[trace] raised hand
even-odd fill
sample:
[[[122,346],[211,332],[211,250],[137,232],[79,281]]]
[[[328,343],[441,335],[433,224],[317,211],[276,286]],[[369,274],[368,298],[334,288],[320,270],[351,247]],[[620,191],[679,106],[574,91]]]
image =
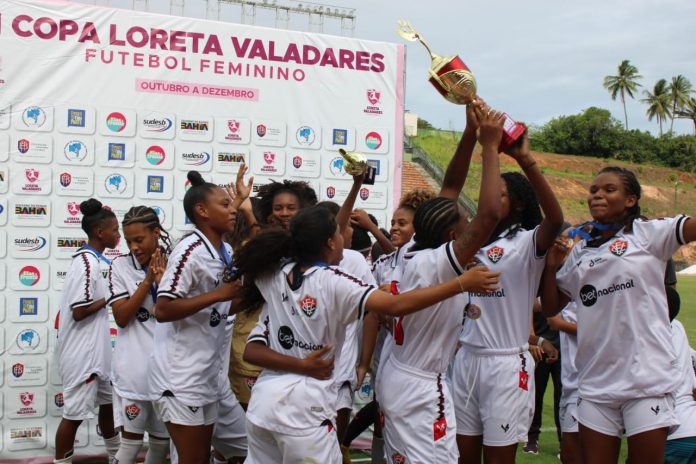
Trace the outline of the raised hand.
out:
[[[479,142],[483,147],[492,146],[497,150],[502,139],[503,129],[505,118],[503,113],[493,110],[489,110],[487,111],[477,111],[476,114],[479,126]]]

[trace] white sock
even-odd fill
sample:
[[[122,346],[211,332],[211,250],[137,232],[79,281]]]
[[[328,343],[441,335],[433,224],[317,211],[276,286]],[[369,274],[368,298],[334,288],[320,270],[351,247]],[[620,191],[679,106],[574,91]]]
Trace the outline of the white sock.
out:
[[[162,464],[166,462],[166,456],[169,451],[170,447],[170,441],[167,439],[157,439],[149,436],[149,449],[146,455],[144,464]]]
[[[170,440],[170,464],[178,464],[178,453],[177,451],[173,440]]]
[[[105,446],[107,454],[109,459],[109,463],[112,463],[119,449],[120,445],[120,437],[117,433],[116,435],[110,438],[104,438]]]
[[[120,445],[112,463],[113,464],[134,464],[136,460],[138,452],[139,452],[143,444],[143,439],[135,440],[124,438],[120,439]]]
[[[56,464],[72,464],[72,457],[73,451],[71,450],[68,454],[70,455],[69,456],[62,459],[54,459],[53,463]]]
[[[381,464],[385,463],[384,450],[384,439],[382,438],[373,437],[372,442],[371,457],[372,463],[377,464]]]

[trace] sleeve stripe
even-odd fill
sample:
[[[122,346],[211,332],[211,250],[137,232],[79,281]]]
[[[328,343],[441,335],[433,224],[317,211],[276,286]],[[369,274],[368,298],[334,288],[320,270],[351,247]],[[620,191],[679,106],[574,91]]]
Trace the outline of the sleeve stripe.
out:
[[[376,288],[371,286],[364,292],[360,300],[358,308],[358,320],[359,320],[363,319],[365,312],[365,307],[368,297],[373,291],[377,290]]]
[[[85,300],[78,302],[74,303],[71,305],[70,306],[71,309],[76,309],[82,307],[91,305],[93,302],[92,298],[87,300]]]
[[[80,255],[84,263],[85,269],[85,299],[91,302],[92,298],[90,292],[91,268],[89,261],[84,252]]]
[[[539,229],[539,225],[534,229],[533,236],[532,245],[534,248],[534,257],[537,259],[544,259],[546,256],[546,252],[541,255],[538,255],[537,252],[538,249],[536,239],[537,241],[537,233]]]
[[[130,296],[128,292],[124,292],[116,295],[112,295],[107,301],[107,304],[111,304],[112,302],[117,301]]]
[[[252,335],[247,339],[247,343],[256,342],[261,342],[265,344],[266,345],[268,345],[268,341],[266,337],[262,335]]]
[[[199,238],[199,239],[192,243],[188,247],[181,256],[176,268],[173,278],[171,286],[171,291],[174,292],[179,282],[183,269],[189,258],[192,253],[195,249],[203,244],[203,240]]]
[[[169,297],[173,299],[178,299],[183,297],[175,293],[168,291],[159,291],[157,294],[158,297],[162,296]]]
[[[676,232],[676,237],[677,241],[680,245],[684,245],[686,244],[685,240],[683,236],[683,227],[687,217],[682,215],[678,220],[675,232]]]
[[[462,275],[464,271],[457,259],[455,254],[453,250],[454,242],[450,241],[445,248],[448,260],[449,260],[450,264],[457,275]]]

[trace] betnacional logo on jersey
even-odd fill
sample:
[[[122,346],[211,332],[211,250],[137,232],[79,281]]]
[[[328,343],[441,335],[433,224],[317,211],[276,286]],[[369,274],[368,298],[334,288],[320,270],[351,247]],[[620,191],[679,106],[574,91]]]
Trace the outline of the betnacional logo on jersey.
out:
[[[333,145],[347,145],[348,133],[349,132],[345,129],[340,129],[337,128],[333,129],[333,134],[332,138],[333,142]]]
[[[38,316],[38,298],[34,297],[33,298],[25,297],[20,297],[19,302],[19,314],[20,318],[24,316]]]
[[[140,307],[136,313],[136,319],[139,322],[143,323],[148,321],[153,317],[150,312],[146,309],[142,307]]]
[[[16,339],[16,343],[19,349],[23,351],[33,351],[38,347],[40,342],[40,338],[39,334],[36,330],[32,329],[25,329],[20,331]]]
[[[330,199],[334,198],[336,193],[335,187],[331,186],[328,186],[326,190],[327,197]]]
[[[615,255],[620,257],[624,255],[628,248],[628,242],[623,240],[615,240],[609,247],[610,252]]]
[[[297,142],[301,145],[312,145],[314,142],[316,137],[316,133],[314,129],[308,126],[301,126],[296,133],[296,138]]]
[[[43,108],[36,106],[30,106],[24,110],[22,116],[22,120],[26,126],[32,128],[36,128],[40,127],[44,125],[46,121],[46,114]]]
[[[173,121],[169,118],[154,118],[150,119],[143,119],[143,125],[146,131],[151,132],[160,133],[165,132],[173,126]]]
[[[494,246],[492,247],[486,251],[486,255],[491,262],[495,264],[499,262],[502,258],[504,255],[504,249],[498,246]]]
[[[31,146],[31,145],[30,141],[26,139],[20,139],[17,143],[18,151],[22,154],[26,154],[29,150]]]
[[[126,145],[123,143],[108,143],[108,161],[125,161],[126,157]]]
[[[122,132],[126,128],[127,122],[125,115],[119,112],[112,112],[107,116],[106,121],[106,126],[111,132],[118,133]]]
[[[13,377],[17,378],[21,378],[23,376],[24,372],[24,365],[20,363],[16,363],[12,365],[12,369],[11,369]]]
[[[127,188],[127,183],[126,179],[123,175],[115,173],[117,174],[112,174],[106,177],[105,182],[105,188],[107,192],[112,193],[116,193],[120,194],[125,192]]]
[[[57,406],[55,407],[62,408],[64,405],[64,397],[62,392],[58,393],[54,396],[54,404]]]
[[[592,285],[584,285],[580,290],[580,299],[583,305],[588,307],[593,305],[602,297],[615,293],[631,289],[635,287],[633,279],[628,280],[628,281],[620,283],[615,283],[607,287],[600,289],[598,289]]]
[[[137,418],[141,411],[141,410],[135,403],[129,405],[125,405],[124,412],[127,418],[131,421]]]
[[[166,155],[164,150],[162,147],[155,145],[149,147],[146,151],[145,156],[146,161],[151,165],[156,166],[160,165],[164,162]]]
[[[164,176],[159,176],[153,175],[151,176],[147,176],[147,193],[163,193],[164,189]]]
[[[227,314],[223,314],[219,313],[216,308],[213,308],[210,315],[210,322],[209,322],[211,327],[217,327],[220,323],[222,320],[227,318]]]
[[[33,266],[29,265],[21,268],[18,274],[19,281],[25,286],[30,287],[35,286],[39,282],[40,278],[40,273],[39,269]]]
[[[378,149],[382,144],[382,138],[380,134],[373,131],[366,134],[365,139],[365,144],[369,149],[374,150]]]
[[[88,150],[86,144],[79,140],[71,140],[65,145],[64,150],[64,155],[67,160],[72,161],[76,161],[78,162],[84,160],[88,154]]]
[[[85,128],[86,122],[85,118],[86,116],[86,111],[82,109],[67,109],[67,127]]]
[[[369,105],[364,108],[364,113],[368,114],[381,115],[383,112],[379,105],[381,97],[381,92],[375,89],[369,89],[366,91],[366,95]]]
[[[360,198],[364,201],[368,199],[370,194],[370,193],[369,189],[365,188],[361,188],[359,192],[359,194]]]
[[[306,295],[299,301],[299,305],[302,312],[308,317],[312,317],[316,311],[317,307],[317,299],[308,295]]]
[[[284,349],[288,350],[294,347],[304,350],[310,351],[314,351],[322,349],[324,345],[319,345],[309,342],[302,341],[296,339],[293,332],[291,328],[287,326],[281,326],[278,331],[278,339],[280,344]]]
[[[393,464],[406,464],[406,457],[403,455],[397,452],[398,453],[394,453],[391,457],[391,460]]]

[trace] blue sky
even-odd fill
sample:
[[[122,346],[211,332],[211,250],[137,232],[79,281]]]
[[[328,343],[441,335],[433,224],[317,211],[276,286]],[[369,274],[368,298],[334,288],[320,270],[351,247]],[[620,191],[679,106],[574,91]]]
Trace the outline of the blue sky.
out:
[[[477,76],[479,94],[495,107],[505,110],[513,117],[531,124],[541,124],[556,116],[576,113],[592,105],[608,108],[617,119],[624,120],[620,101],[613,101],[602,85],[604,76],[616,73],[617,66],[624,59],[629,59],[639,70],[643,77],[637,99],[643,98],[643,90],[652,88],[657,80],[683,74],[696,85],[696,2],[691,0],[585,0],[581,2],[538,0],[523,2],[516,0],[479,1],[454,0],[405,1],[383,0],[330,0],[335,6],[355,8],[357,15],[355,37],[379,41],[402,42],[395,32],[397,19],[408,19],[430,44],[435,52],[443,55],[458,54]],[[407,50],[406,107],[441,128],[460,128],[464,121],[464,109],[443,100],[425,79],[430,60],[424,48],[416,43],[409,43]],[[630,100],[627,104],[629,127],[657,132],[657,121],[649,122],[645,114],[646,105]],[[186,0],[186,16],[204,17],[206,4],[203,0]],[[237,8],[223,6],[221,20],[239,22],[241,17]],[[169,0],[149,0],[149,10],[168,14]],[[674,126],[677,133],[693,133],[693,124],[686,120],[676,120]],[[291,29],[307,30],[308,18],[300,16],[291,19]],[[273,26],[273,14],[258,12],[257,25]],[[336,33],[340,31],[337,22],[326,20],[325,33]],[[132,0],[111,0],[111,6],[132,7]],[[301,1],[277,0],[281,3],[297,5]]]

